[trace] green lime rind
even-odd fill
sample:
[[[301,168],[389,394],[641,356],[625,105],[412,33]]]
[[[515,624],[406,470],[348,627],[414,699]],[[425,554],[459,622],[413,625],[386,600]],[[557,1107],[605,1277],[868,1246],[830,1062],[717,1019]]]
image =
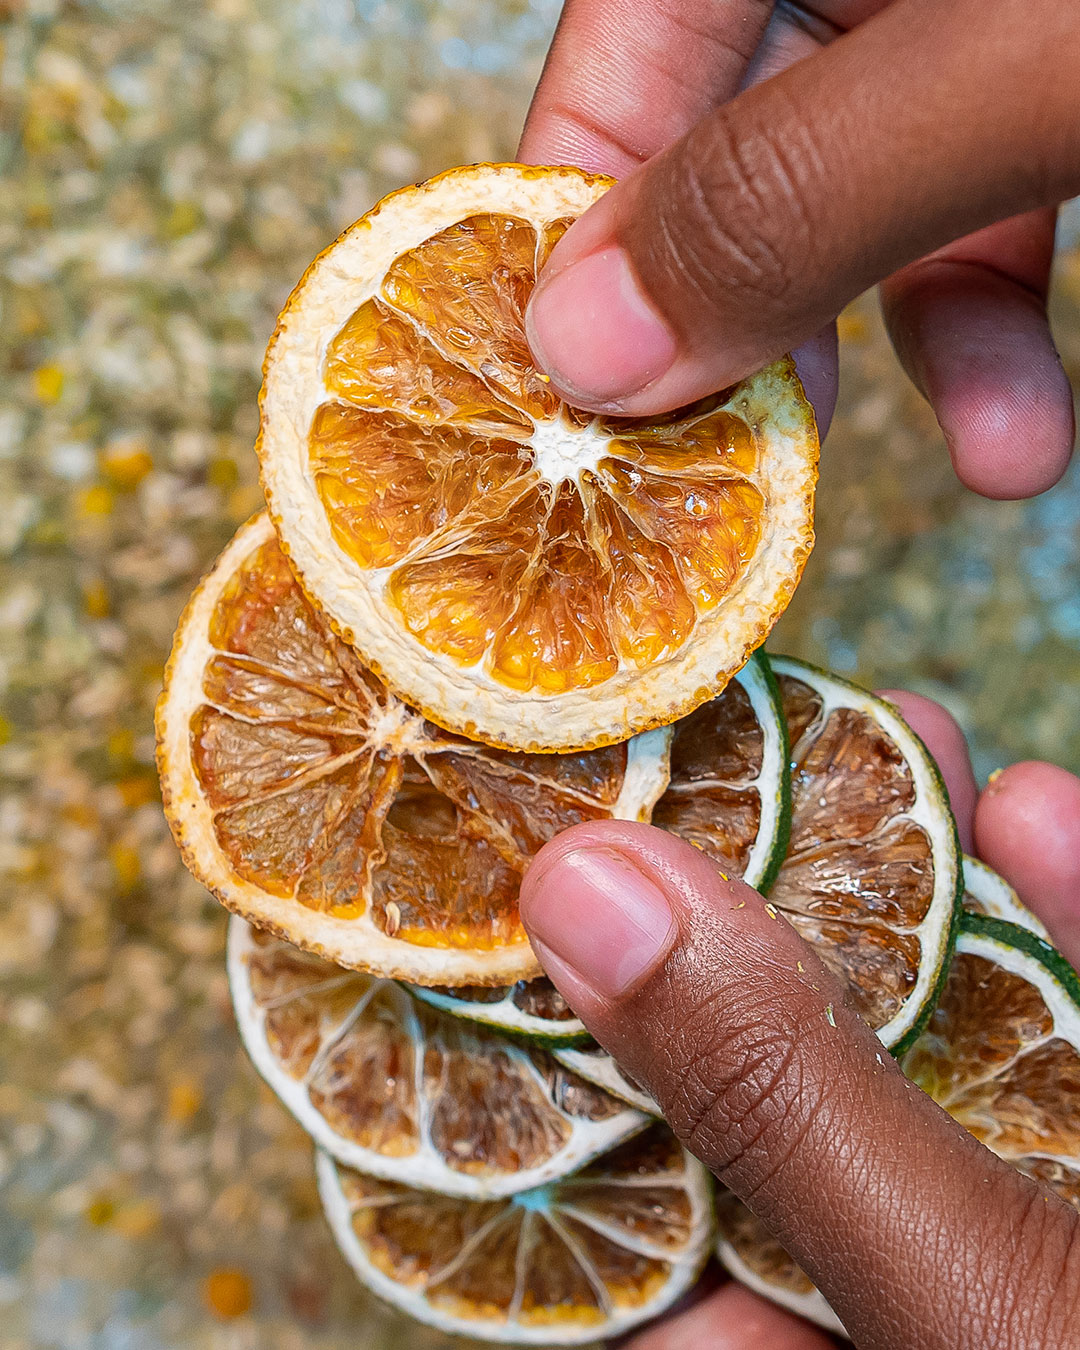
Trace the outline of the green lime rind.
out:
[[[791,744],[779,686],[767,653],[762,646],[749,659],[758,667],[775,716],[780,752],[780,770],[775,792],[776,812],[775,828],[767,861],[760,874],[755,888],[767,895],[778,875],[787,853],[790,840],[792,815],[791,760]]]
[[[581,1021],[576,1018],[561,1020],[543,1018],[523,1011],[512,1001],[513,986],[507,988],[504,998],[497,1002],[485,1003],[473,1001],[456,994],[406,983],[404,987],[416,998],[449,1014],[487,1027],[514,1039],[550,1049],[577,1047],[590,1044],[592,1039]]]
[[[871,716],[898,746],[907,761],[916,787],[916,803],[904,814],[925,830],[931,841],[935,866],[935,893],[923,925],[927,933],[922,939],[924,952],[931,941],[931,965],[924,978],[922,965],[917,978],[924,986],[916,1001],[912,997],[892,1021],[877,1031],[880,1038],[893,1054],[902,1053],[917,1039],[941,996],[956,942],[962,910],[963,884],[959,835],[942,774],[922,739],[912,730],[895,705],[852,682],[798,658],[770,654],[773,675],[787,674],[811,686],[824,699],[826,716],[831,708],[846,706]]]
[[[1048,941],[1029,929],[1010,921],[965,911],[960,924],[961,933],[991,940],[1020,951],[1041,965],[1053,978],[1080,1015],[1080,975],[1065,957]]]

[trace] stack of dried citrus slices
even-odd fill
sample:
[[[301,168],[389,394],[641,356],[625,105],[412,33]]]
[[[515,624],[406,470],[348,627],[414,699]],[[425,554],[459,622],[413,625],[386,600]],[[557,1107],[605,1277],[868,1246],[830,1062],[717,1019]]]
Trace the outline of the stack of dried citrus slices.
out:
[[[227,968],[241,1036],[258,1070],[318,1145],[318,1177],[328,1219],[345,1257],[373,1291],[430,1324],[494,1341],[570,1345],[622,1332],[664,1310],[692,1285],[713,1246],[716,1215],[709,1178],[544,978],[517,915],[518,883],[532,856],[559,831],[580,821],[651,819],[763,891],[839,975],[882,1040],[951,1111],[964,1092],[975,1016],[1005,1043],[1018,980],[1045,1000],[1041,1031],[1022,1024],[1029,1067],[1076,1052],[1075,990],[1038,936],[1010,946],[1021,907],[1001,881],[973,866],[966,883],[971,904],[996,917],[969,920],[947,985],[959,914],[961,860],[944,787],[924,748],[888,704],[820,670],[758,650],[795,588],[811,545],[817,442],[812,417],[790,361],[656,421],[602,419],[562,404],[532,365],[522,325],[535,275],[562,232],[607,186],[575,170],[481,165],[390,196],[317,258],[287,304],[267,355],[259,450],[269,510],[240,529],[181,617],[157,718],[164,809],[189,867],[231,910]],[[1006,1056],[1000,1065],[1011,1104],[1025,1090],[1041,1125],[994,1133],[995,1098],[982,1079],[969,1117],[990,1144],[1067,1192],[1077,1133]],[[821,1298],[734,1199],[721,1198],[720,1255],[741,1279],[822,1318]],[[971,956],[1013,981],[997,1002],[961,964]]]

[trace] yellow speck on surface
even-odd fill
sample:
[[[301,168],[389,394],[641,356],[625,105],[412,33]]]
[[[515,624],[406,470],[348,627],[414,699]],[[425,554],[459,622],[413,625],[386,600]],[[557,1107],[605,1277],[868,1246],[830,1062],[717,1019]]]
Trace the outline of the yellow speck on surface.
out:
[[[797,961],[797,969],[800,973],[804,973],[805,969],[803,963],[801,961]]]
[[[145,445],[140,442],[122,441],[104,449],[100,456],[100,465],[102,473],[113,485],[123,490],[132,490],[153,470],[153,459]]]
[[[169,1086],[166,1112],[169,1120],[180,1123],[186,1123],[196,1115],[203,1102],[203,1090],[201,1084],[191,1077],[182,1077],[174,1080]]]
[[[153,799],[156,793],[156,781],[150,773],[132,775],[120,780],[115,784],[125,807],[132,810],[144,805]]]
[[[108,592],[104,584],[100,581],[95,581],[84,587],[83,596],[85,611],[90,618],[99,619],[106,618],[110,610]]]
[[[36,369],[33,378],[35,395],[40,403],[49,405],[57,403],[62,396],[64,385],[64,373],[59,366],[52,364],[46,364]]]
[[[836,1023],[832,1005],[828,1004],[825,1009],[825,1016],[830,1026],[835,1027]]]
[[[84,1211],[84,1217],[87,1222],[96,1227],[104,1227],[110,1223],[116,1212],[115,1202],[109,1197],[105,1195],[98,1195],[89,1201]]]
[[[994,784],[1001,776],[1004,772],[1003,768],[999,767],[991,772],[988,776],[987,781],[987,786]]]
[[[250,1278],[240,1269],[223,1267],[212,1271],[205,1279],[202,1292],[205,1305],[217,1317],[227,1320],[239,1317],[250,1311],[253,1303],[253,1292]]]
[[[116,1212],[110,1224],[111,1229],[127,1239],[135,1240],[147,1237],[159,1227],[161,1222],[161,1212],[157,1205],[147,1199],[122,1205]]]
[[[109,485],[101,483],[88,486],[76,495],[76,508],[78,516],[83,519],[108,516],[112,513],[115,501],[114,491]]]
[[[118,883],[122,889],[128,890],[136,885],[142,874],[141,862],[137,850],[131,846],[117,843],[110,848],[109,855]]]
[[[778,918],[778,911],[775,905],[768,903],[765,906],[766,913],[773,919]]]
[[[736,910],[740,910],[746,906],[746,901],[744,900],[734,907]]]
[[[727,874],[722,871],[718,869],[720,878],[725,882],[729,882],[730,878]]]

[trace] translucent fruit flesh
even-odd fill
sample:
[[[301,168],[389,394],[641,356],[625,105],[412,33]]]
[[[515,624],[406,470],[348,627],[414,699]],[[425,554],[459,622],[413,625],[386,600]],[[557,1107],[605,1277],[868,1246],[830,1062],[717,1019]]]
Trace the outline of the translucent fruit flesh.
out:
[[[762,818],[761,790],[757,780],[762,770],[765,737],[749,697],[740,684],[733,680],[722,694],[677,723],[672,744],[671,783],[653,812],[653,823],[691,841],[716,863],[729,876],[743,876]]]
[[[875,1029],[893,1019],[915,986],[922,952],[916,930],[928,913],[935,890],[931,842],[923,827],[905,816],[916,798],[911,771],[896,745],[868,713],[852,708],[836,708],[823,717],[823,699],[807,684],[786,674],[779,681],[792,747],[792,823],[788,852],[769,898],[832,969],[848,982],[860,1014]]]
[[[956,1120],[1006,1161],[1054,1190],[1080,1210],[1080,1050],[1055,1031],[1054,1019],[1039,989],[1030,980],[975,952],[960,950],[955,957],[943,995],[922,1036],[901,1061],[904,1072],[933,1097]]]
[[[627,760],[626,745],[562,756],[494,751],[442,732],[388,694],[302,595],[275,540],[269,540],[248,556],[219,596],[208,631],[214,653],[205,667],[201,701],[191,719],[191,757],[196,778],[211,810],[218,844],[239,876],[272,894],[345,918],[367,914],[386,935],[426,946],[489,948],[523,939],[517,911],[517,886],[528,859],[553,833],[575,822],[608,817],[622,787]]]
[[[440,1189],[454,1189],[454,1177],[470,1178],[492,1190],[520,1189],[519,1176],[551,1168],[557,1176],[628,1134],[641,1123],[617,1101],[564,1069],[542,1050],[512,1045],[491,1032],[417,1002],[396,982],[342,969],[233,919],[240,931],[230,934],[230,960],[238,1018],[253,1054],[270,1083],[325,1148],[378,1172],[378,1159],[401,1165],[389,1173]],[[611,1127],[583,1140],[581,1124]]]
[[[478,1203],[435,1196],[340,1168],[332,1183],[344,1201],[352,1237],[348,1243],[363,1262],[400,1287],[403,1305],[423,1317],[423,1305],[459,1330],[504,1327],[511,1342],[516,1328],[550,1329],[553,1341],[577,1330],[598,1335],[611,1317],[643,1310],[660,1295],[676,1264],[687,1260],[689,1248],[701,1239],[702,1218],[687,1185],[688,1161],[666,1127],[657,1125],[607,1154],[574,1176],[500,1201]]]
[[[558,693],[603,682],[622,666],[646,667],[680,649],[699,619],[733,593],[758,547],[767,503],[755,477],[760,455],[757,432],[720,399],[656,423],[605,422],[565,407],[534,368],[524,333],[524,311],[540,265],[567,221],[542,231],[515,217],[487,214],[463,220],[396,258],[376,295],[356,310],[330,342],[323,373],[328,399],[315,413],[308,444],[311,469],[336,542],[363,569],[385,569],[386,592],[409,632],[428,649],[483,669],[505,688]]]

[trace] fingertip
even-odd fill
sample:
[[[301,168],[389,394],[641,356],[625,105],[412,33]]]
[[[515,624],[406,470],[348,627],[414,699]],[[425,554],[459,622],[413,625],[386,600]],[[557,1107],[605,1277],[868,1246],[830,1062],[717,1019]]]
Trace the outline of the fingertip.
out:
[[[979,798],[975,813],[974,838],[978,855],[1010,882],[1022,899],[1045,923],[1055,942],[1074,964],[1080,964],[1080,778],[1062,768],[1044,762],[1024,761],[996,773]]]
[[[973,827],[978,793],[966,738],[959,724],[950,712],[933,699],[908,691],[882,690],[879,695],[896,705],[907,722],[924,743],[937,764],[946,785],[963,849],[970,852],[974,843]]]
[[[906,369],[932,405],[946,441],[957,476],[970,490],[999,501],[1026,498],[1048,490],[1060,479],[1070,460],[1075,433],[1072,392],[1053,339],[1044,303],[1029,288],[978,263],[941,259],[915,264],[883,287],[883,302],[890,334]]]
[[[743,1285],[731,1281],[678,1314],[637,1334],[626,1343],[625,1350],[738,1350],[828,1350],[835,1343],[806,1321],[767,1301]]]

